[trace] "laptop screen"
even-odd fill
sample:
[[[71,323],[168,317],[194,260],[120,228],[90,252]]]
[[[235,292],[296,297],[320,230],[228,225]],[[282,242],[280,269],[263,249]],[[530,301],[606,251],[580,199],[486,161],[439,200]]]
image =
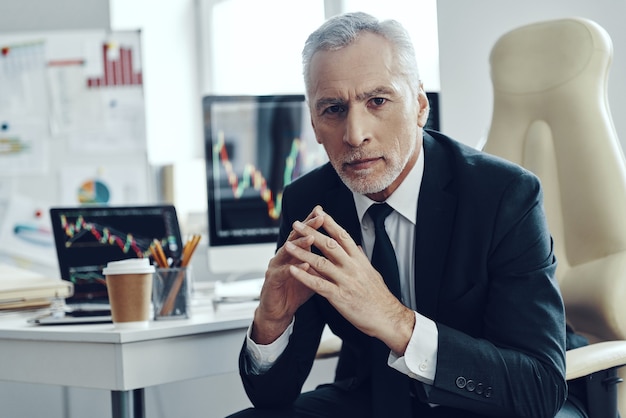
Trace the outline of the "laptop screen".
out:
[[[150,244],[156,239],[160,242],[167,257],[177,259],[181,256],[183,245],[175,208],[170,205],[151,206],[103,207],[94,206],[59,208],[50,208],[51,221],[62,279],[70,281],[74,284],[74,295],[67,299],[67,303],[108,303],[107,290],[102,270],[109,261],[150,256]]]

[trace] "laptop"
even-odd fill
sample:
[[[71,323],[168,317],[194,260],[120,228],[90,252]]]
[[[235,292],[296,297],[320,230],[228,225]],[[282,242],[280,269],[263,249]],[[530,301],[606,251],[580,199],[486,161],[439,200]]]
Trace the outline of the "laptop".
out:
[[[175,207],[171,205],[154,205],[150,206],[102,206],[54,207],[50,209],[50,215],[61,278],[71,282],[74,287],[74,294],[66,299],[67,311],[64,315],[51,315],[32,321],[39,324],[102,322],[111,322],[110,308],[105,280],[102,270],[108,262],[131,258],[150,257],[150,245],[155,239],[160,242],[167,258],[178,259],[182,256],[183,244]]]

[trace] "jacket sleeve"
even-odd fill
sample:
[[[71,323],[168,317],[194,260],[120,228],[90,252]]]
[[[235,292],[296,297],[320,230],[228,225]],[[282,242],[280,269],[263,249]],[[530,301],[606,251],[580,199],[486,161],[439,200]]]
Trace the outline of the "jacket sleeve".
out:
[[[418,393],[427,402],[473,411],[488,416],[541,417],[553,417],[565,401],[567,391],[565,379],[565,320],[563,304],[555,277],[556,263],[542,205],[542,194],[538,179],[529,173],[524,173],[512,179],[502,193],[492,221],[486,221],[483,229],[488,236],[478,237],[488,244],[482,253],[473,253],[474,258],[482,257],[485,268],[484,278],[467,277],[473,286],[456,299],[443,303],[439,309],[462,309],[438,322],[439,340],[436,377],[433,386],[419,386]],[[485,294],[481,315],[474,318],[476,323],[468,332],[461,332],[452,318],[461,314],[464,300],[477,301],[471,294]]]
[[[289,344],[273,366],[265,373],[258,375],[248,372],[247,357],[245,343],[241,351],[239,359],[239,368],[245,390],[252,404],[258,408],[278,408],[290,406],[300,393],[303,385],[311,370],[324,325],[319,319],[319,315],[315,314],[316,306],[309,301],[299,309]]]
[[[281,408],[290,406],[300,393],[303,385],[309,374],[313,364],[324,326],[325,325],[316,305],[312,298],[298,309],[293,329],[288,345],[272,367],[266,372],[259,375],[249,372],[245,341],[239,356],[239,370],[246,393],[254,406],[258,408]],[[290,188],[286,188],[283,200],[283,209],[277,246],[282,246],[286,240],[291,230],[291,224],[296,219],[305,219],[307,208],[302,209],[297,213],[290,213]]]

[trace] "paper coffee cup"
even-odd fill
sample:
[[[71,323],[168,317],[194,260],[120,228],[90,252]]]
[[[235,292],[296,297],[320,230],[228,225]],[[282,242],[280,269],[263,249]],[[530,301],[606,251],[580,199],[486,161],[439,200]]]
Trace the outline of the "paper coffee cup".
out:
[[[146,328],[149,323],[153,276],[155,269],[146,257],[109,262],[103,270],[105,276],[112,318],[115,327],[123,329],[130,328]]]

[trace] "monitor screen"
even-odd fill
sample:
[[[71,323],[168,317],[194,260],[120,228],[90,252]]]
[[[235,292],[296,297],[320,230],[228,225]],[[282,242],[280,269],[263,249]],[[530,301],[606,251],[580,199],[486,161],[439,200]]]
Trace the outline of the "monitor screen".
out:
[[[311,125],[309,111],[303,95],[246,96],[218,96],[212,95],[203,97],[205,148],[207,178],[209,246],[209,267],[212,272],[263,271],[275,249],[281,211],[282,193],[284,187],[298,177],[326,161],[326,155],[322,146],[317,143]]]
[[[108,295],[102,270],[108,262],[131,258],[151,257],[149,246],[155,238],[160,242],[167,257],[178,259],[182,253],[182,241],[175,209],[172,205],[135,207],[100,207],[96,206],[52,208],[50,212],[61,276],[62,279],[71,281],[74,285],[74,294],[67,302],[108,302]]]

